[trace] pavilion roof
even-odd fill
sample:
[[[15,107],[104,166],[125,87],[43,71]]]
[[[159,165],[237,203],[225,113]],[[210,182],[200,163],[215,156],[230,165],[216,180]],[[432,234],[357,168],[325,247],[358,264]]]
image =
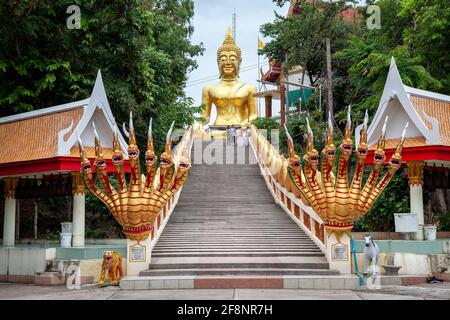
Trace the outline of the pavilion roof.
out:
[[[91,96],[87,99],[66,104],[0,118],[0,164],[11,166],[12,164],[60,157],[67,158],[79,158],[76,134],[77,130],[82,139],[89,158],[95,158],[94,143],[94,136],[91,123],[95,122],[102,146],[105,158],[110,159],[112,155],[112,145],[113,127],[115,123],[106,96],[100,71],[99,72]],[[119,139],[123,153],[127,154],[127,144],[119,132]]]
[[[411,149],[411,154],[405,159],[427,160],[431,161],[440,160],[449,162],[450,156],[450,96],[411,87],[404,85],[396,65],[394,57],[392,58],[389,72],[378,108],[368,129],[368,140],[369,150],[374,150],[379,139],[382,127],[388,115],[385,149],[393,149],[397,146],[406,122],[409,123],[404,143],[403,150]],[[356,143],[359,143],[359,134],[362,124],[355,129]],[[439,150],[433,153],[426,153],[420,154],[424,148]]]

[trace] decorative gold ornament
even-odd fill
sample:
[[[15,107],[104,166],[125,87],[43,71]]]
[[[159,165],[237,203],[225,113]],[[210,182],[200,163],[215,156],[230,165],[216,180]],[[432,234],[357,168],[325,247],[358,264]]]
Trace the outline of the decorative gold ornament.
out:
[[[77,195],[78,194],[83,195],[86,193],[86,189],[84,184],[83,179],[80,172],[76,171],[78,172],[72,172],[72,193],[73,195]]]
[[[7,199],[14,199],[15,197],[15,193],[19,178],[5,178],[4,181],[4,198]]]
[[[151,119],[149,125],[147,149],[145,155],[145,163],[146,175],[141,175],[139,160],[139,150],[137,146],[135,133],[132,118],[132,113],[130,113],[129,133],[123,124],[123,129],[129,140],[128,154],[130,167],[130,180],[128,188],[123,168],[124,158],[120,146],[116,127],[114,128],[112,161],[114,166],[118,187],[116,191],[110,183],[106,169],[106,161],[103,156],[100,140],[94,125],[96,159],[94,164],[102,190],[96,186],[94,175],[92,171],[92,166],[84,151],[81,139],[78,135],[81,163],[81,170],[85,184],[94,195],[104,202],[117,221],[122,226],[125,236],[129,239],[138,241],[147,239],[152,231],[154,221],[161,209],[172,196],[179,190],[186,180],[191,166],[189,159],[185,155],[188,151],[183,149],[178,162],[174,163],[171,152],[173,123],[167,134],[165,152],[161,155],[158,169],[156,169],[157,158],[154,151]]]
[[[415,161],[417,162],[411,162],[407,163],[408,169],[408,184],[411,186],[418,185],[422,186],[424,182],[423,180],[424,162],[419,162]]]

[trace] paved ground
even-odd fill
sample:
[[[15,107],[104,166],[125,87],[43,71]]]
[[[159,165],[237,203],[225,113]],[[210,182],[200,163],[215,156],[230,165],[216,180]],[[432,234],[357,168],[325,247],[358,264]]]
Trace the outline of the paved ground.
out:
[[[116,287],[99,288],[95,286],[84,286],[78,290],[70,290],[63,286],[51,286],[47,287],[22,284],[0,283],[0,299],[54,300],[172,300],[401,300],[450,299],[450,283],[433,285],[411,286],[407,287],[387,286],[377,290],[301,290],[279,289],[205,289],[183,290],[139,290],[133,291],[121,290]]]

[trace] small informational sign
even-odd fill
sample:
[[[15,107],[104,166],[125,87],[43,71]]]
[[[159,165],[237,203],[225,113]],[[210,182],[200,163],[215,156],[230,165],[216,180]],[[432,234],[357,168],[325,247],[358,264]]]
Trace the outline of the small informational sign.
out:
[[[348,246],[343,244],[336,244],[331,247],[332,252],[332,260],[345,261],[349,260],[348,259]]]
[[[146,245],[136,244],[134,245],[129,247],[129,262],[145,262],[146,260]]]

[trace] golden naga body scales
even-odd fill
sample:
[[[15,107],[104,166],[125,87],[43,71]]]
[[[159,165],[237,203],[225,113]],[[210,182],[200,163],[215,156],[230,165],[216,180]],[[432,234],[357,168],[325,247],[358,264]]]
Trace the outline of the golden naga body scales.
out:
[[[99,137],[94,124],[95,146],[96,157],[94,164],[97,178],[102,188],[97,187],[91,163],[87,157],[80,136],[78,140],[81,160],[81,170],[84,181],[90,191],[106,205],[116,220],[122,227],[123,232],[128,239],[139,241],[147,239],[152,231],[154,221],[161,209],[166,203],[181,187],[187,179],[191,164],[184,151],[179,160],[175,163],[171,152],[173,123],[167,135],[165,149],[159,160],[159,168],[157,168],[157,158],[155,154],[152,133],[152,120],[150,120],[148,132],[147,149],[145,153],[145,175],[141,175],[139,160],[139,155],[131,112],[130,113],[129,133],[124,126],[124,132],[129,137],[128,155],[130,167],[130,180],[128,184],[125,178],[124,169],[124,156],[120,147],[116,126],[113,138],[113,151],[112,160],[117,181],[117,191],[112,185],[107,174],[106,163],[102,150]]]
[[[270,168],[271,173],[276,177],[277,181],[289,191],[291,191],[307,205],[311,206],[323,221],[325,226],[329,231],[344,232],[352,229],[354,222],[366,214],[389,183],[401,164],[401,154],[408,122],[406,124],[399,142],[394,153],[387,164],[388,168],[384,175],[380,178],[380,169],[385,163],[386,158],[384,149],[386,128],[388,118],[386,116],[379,141],[374,152],[374,166],[364,185],[362,181],[364,170],[365,160],[368,154],[367,133],[368,114],[366,113],[357,148],[353,153],[352,131],[350,111],[349,107],[344,137],[340,146],[336,147],[333,143],[333,125],[329,114],[326,144],[320,155],[314,147],[314,136],[307,119],[307,151],[302,158],[296,153],[293,140],[286,127],[288,150],[288,159],[276,154],[269,142],[261,135],[254,132],[256,148]],[[356,155],[357,161],[355,172],[351,181],[349,177],[349,163],[352,155]],[[337,159],[336,173],[332,172]],[[252,131],[256,131],[256,127],[252,126]]]

